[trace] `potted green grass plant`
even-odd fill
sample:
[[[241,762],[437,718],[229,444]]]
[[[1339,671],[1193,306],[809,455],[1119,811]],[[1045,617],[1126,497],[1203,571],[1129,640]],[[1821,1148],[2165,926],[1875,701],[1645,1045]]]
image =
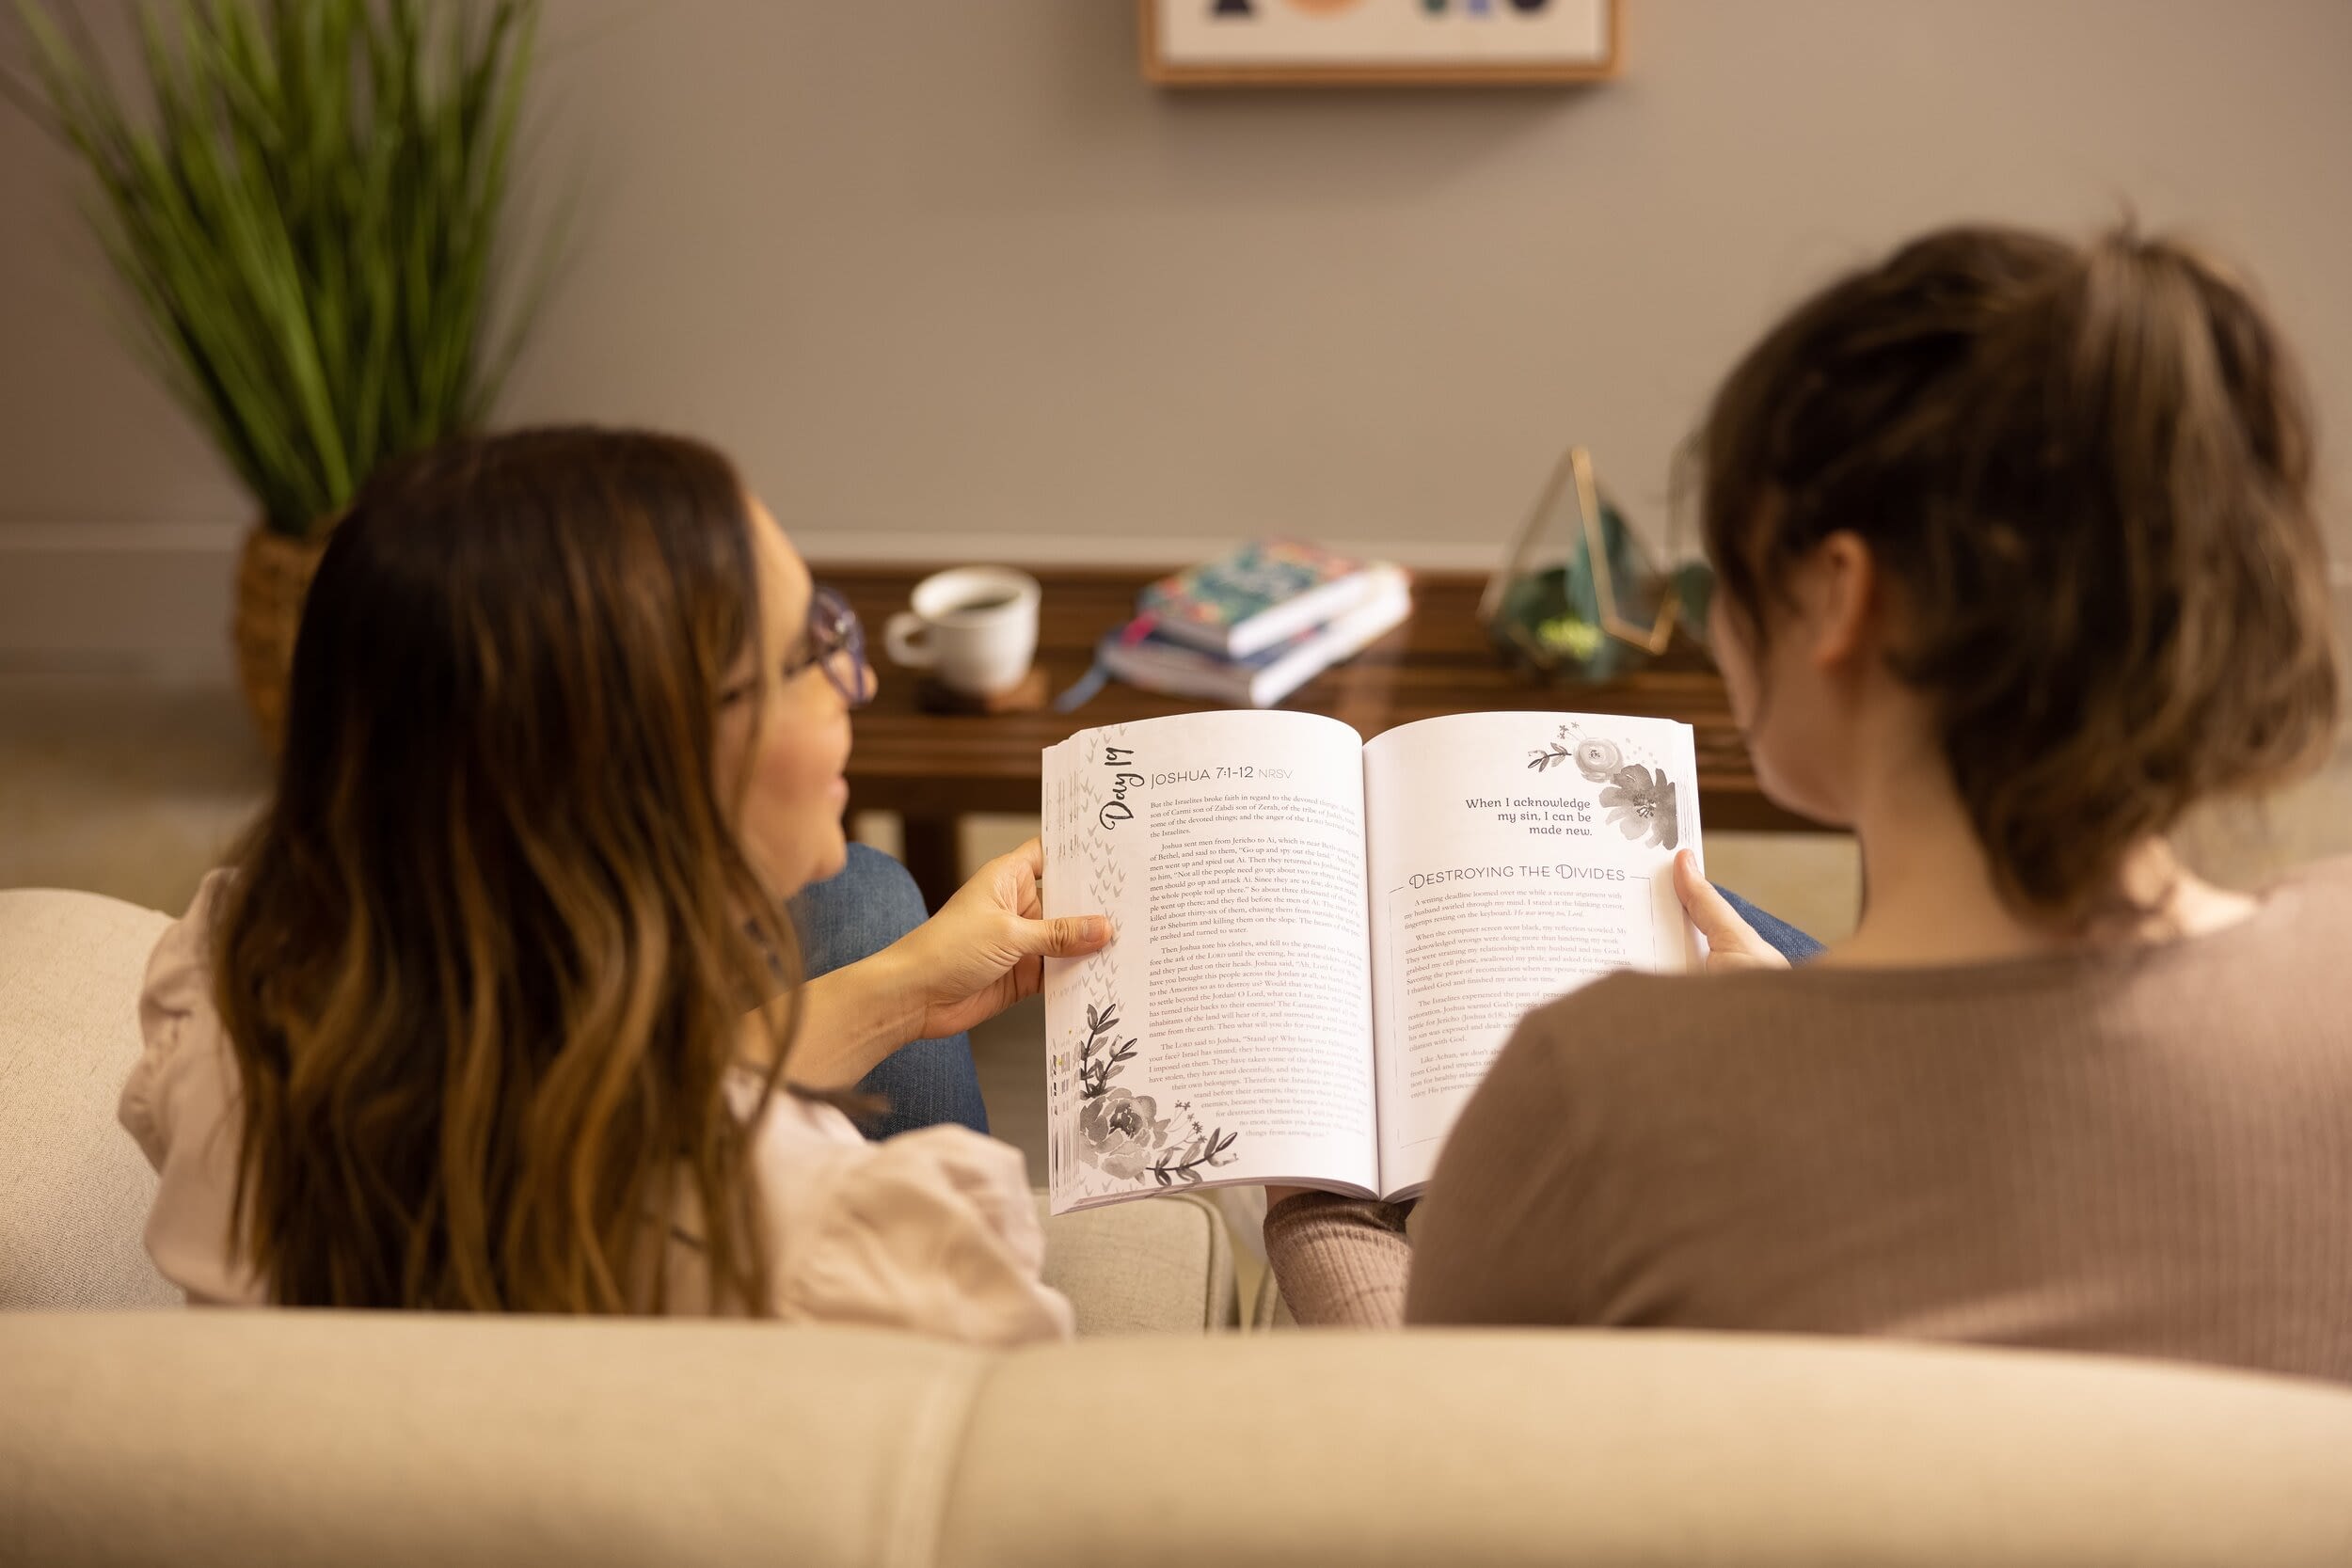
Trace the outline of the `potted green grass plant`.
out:
[[[130,303],[140,348],[180,403],[199,420],[256,500],[259,516],[240,553],[233,636],[241,682],[263,737],[276,746],[299,608],[328,531],[369,474],[385,462],[480,425],[544,295],[552,246],[543,246],[528,290],[490,326],[506,257],[501,232],[519,112],[532,67],[537,0],[136,0],[140,80],[117,80],[74,1],[13,0],[32,47],[33,88],[17,96],[72,152],[91,182],[87,211]]]

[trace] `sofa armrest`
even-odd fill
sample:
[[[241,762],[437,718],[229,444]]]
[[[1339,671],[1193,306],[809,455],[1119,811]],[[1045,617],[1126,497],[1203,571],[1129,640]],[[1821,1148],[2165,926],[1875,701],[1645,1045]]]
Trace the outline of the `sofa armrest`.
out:
[[[1054,1217],[1046,1215],[1047,1196],[1041,1191],[1036,1198],[1046,1231],[1045,1282],[1061,1291],[1074,1304],[1079,1336],[1219,1333],[1238,1326],[1239,1309],[1230,1242],[1221,1214],[1202,1195],[1174,1194]]]

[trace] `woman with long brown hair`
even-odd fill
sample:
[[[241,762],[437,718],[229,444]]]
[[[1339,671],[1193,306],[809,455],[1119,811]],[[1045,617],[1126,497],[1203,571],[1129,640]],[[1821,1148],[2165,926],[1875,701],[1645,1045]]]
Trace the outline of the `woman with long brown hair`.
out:
[[[2308,420],[2284,344],[2241,282],[2189,247],[2121,230],[2083,246],[2020,230],[1972,227],[1926,235],[1805,301],[1750,352],[1719,390],[1695,446],[1706,537],[1719,578],[1711,639],[1768,795],[1858,835],[1867,896],[1854,935],[1792,970],[1683,859],[1677,881],[1714,956],[1705,976],[1614,975],[1528,1015],[1454,1127],[1408,1243],[1396,1210],[1312,1194],[1287,1194],[1269,1210],[1266,1241],[1284,1290],[1303,1321],[1588,1324],[1869,1334],[2139,1354],[2352,1381],[2352,863],[2314,864],[2255,897],[2220,889],[2184,869],[2166,836],[2200,802],[2265,790],[2326,755],[2340,703]]]
[[[991,864],[928,922],[903,871],[843,840],[850,711],[873,691],[855,616],[820,587],[723,458],[698,443],[642,434],[548,429],[432,451],[372,482],[332,536],[298,633],[279,779],[268,809],[152,957],[141,1010],[147,1048],[123,1094],[122,1117],[162,1174],[147,1239],[161,1270],[200,1302],[584,1312],[717,1311],[899,1324],[994,1342],[1068,1332],[1069,1306],[1039,1280],[1042,1243],[1018,1153],[961,1126],[936,1126],[870,1142],[848,1119],[879,1090],[903,1117],[983,1123],[961,1031],[1037,987],[1041,956],[1089,952],[1108,938],[1103,920],[1039,920],[1037,845]],[[803,974],[803,930],[824,949]]]

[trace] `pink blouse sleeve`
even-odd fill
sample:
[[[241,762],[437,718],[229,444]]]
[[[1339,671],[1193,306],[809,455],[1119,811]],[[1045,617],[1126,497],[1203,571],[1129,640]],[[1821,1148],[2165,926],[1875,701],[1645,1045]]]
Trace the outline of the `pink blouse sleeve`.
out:
[[[200,1031],[203,1020],[211,1016],[205,935],[223,873],[215,871],[204,879],[184,917],[167,927],[150,955],[138,1005],[142,1050],[119,1100],[119,1119],[158,1173],[163,1169],[170,1142],[169,1108],[159,1093],[161,1083],[182,1053],[192,1021]]]
[[[228,873],[209,873],[183,918],[166,929],[151,956],[138,1006],[143,1047],[119,1100],[119,1118],[160,1176],[144,1239],[159,1272],[199,1303],[262,1303],[267,1296],[255,1272],[229,1250],[241,1126],[235,1065],[212,1002],[208,929]]]
[[[1073,1311],[1065,1297],[1041,1281],[1044,1242],[1019,1150],[960,1128],[941,1127],[905,1133],[878,1144],[833,1143],[822,1162],[802,1162],[779,1191],[790,1214],[780,1241],[776,1283],[778,1314],[788,1320],[857,1323],[914,1330],[993,1347],[1069,1338],[1073,1329]]]

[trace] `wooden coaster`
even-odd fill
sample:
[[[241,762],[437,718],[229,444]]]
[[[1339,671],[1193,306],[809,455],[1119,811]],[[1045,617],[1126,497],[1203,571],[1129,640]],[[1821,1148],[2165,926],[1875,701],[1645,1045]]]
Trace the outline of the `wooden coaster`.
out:
[[[1048,676],[1042,665],[1032,665],[1024,679],[1007,690],[984,696],[977,696],[950,689],[930,675],[918,677],[915,686],[916,705],[929,713],[983,715],[1035,711],[1045,707],[1049,693]]]

